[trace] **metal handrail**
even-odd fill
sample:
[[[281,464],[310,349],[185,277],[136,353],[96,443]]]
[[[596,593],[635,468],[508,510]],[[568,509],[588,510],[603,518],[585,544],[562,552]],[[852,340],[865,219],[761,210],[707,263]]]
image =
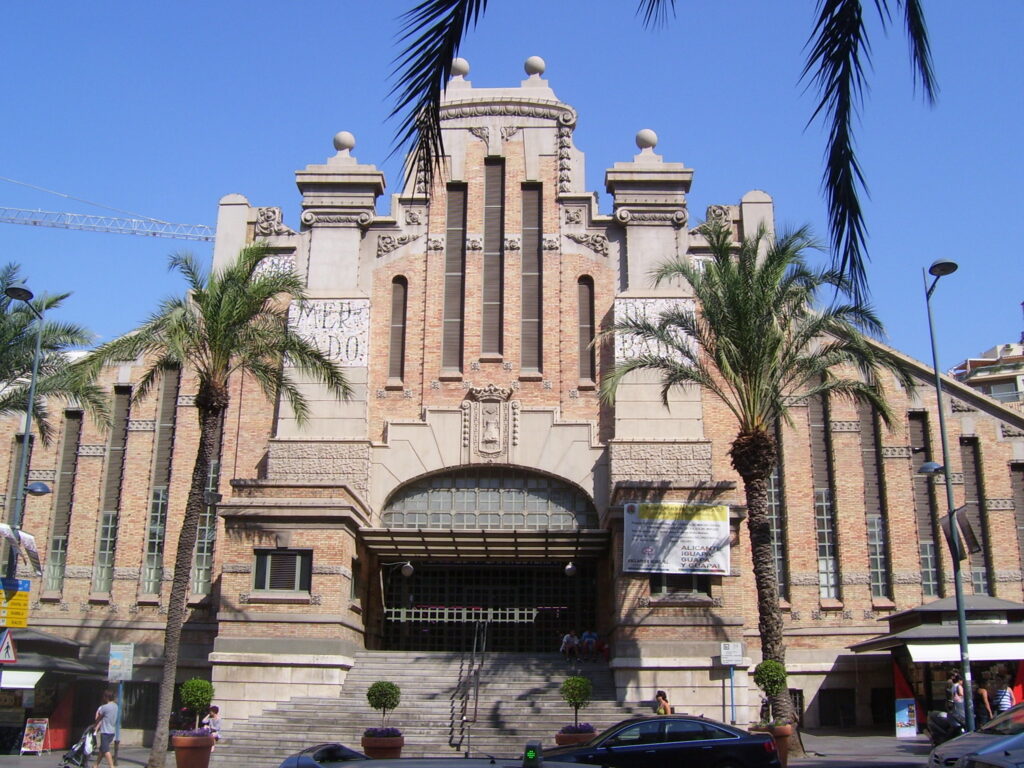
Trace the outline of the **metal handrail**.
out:
[[[449,728],[450,733],[449,746],[459,750],[464,740],[466,744],[465,757],[470,756],[472,740],[472,727],[477,721],[479,706],[479,696],[481,673],[486,655],[489,621],[479,621],[474,623],[473,641],[469,654],[468,664],[461,669],[453,696],[452,719]]]

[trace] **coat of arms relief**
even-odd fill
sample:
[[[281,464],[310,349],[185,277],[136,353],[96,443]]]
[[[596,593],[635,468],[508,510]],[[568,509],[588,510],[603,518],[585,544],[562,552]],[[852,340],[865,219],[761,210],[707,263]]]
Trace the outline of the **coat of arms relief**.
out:
[[[469,389],[467,398],[463,401],[462,442],[464,452],[469,463],[509,463],[511,448],[518,444],[519,415],[520,402],[510,400],[512,389],[489,384],[485,387],[474,387]]]

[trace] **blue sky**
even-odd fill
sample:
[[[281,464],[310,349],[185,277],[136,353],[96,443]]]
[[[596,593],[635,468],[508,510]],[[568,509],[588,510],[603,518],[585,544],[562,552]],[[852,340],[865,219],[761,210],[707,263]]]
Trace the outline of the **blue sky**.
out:
[[[214,224],[219,198],[236,191],[257,205],[281,206],[287,223],[297,228],[299,204],[293,171],[332,155],[331,136],[340,129],[354,132],[358,160],[384,168],[391,193],[399,187],[400,161],[388,158],[395,130],[388,91],[401,2],[227,0],[162,3],[57,0],[47,3],[4,3],[0,9],[0,49],[4,70],[0,137],[0,175],[169,222]],[[574,139],[587,156],[587,181],[608,211],[604,169],[635,154],[634,134],[643,127],[658,131],[660,155],[696,169],[689,204],[694,222],[711,203],[735,203],[749,189],[762,189],[774,196],[779,226],[810,224],[823,239],[826,233],[820,181],[824,128],[807,124],[815,99],[799,82],[814,2],[680,0],[677,17],[661,30],[644,31],[629,0],[497,0],[461,52],[473,68],[468,78],[477,86],[510,86],[524,78],[522,63],[530,54],[545,57],[550,86],[581,115]],[[921,270],[939,257],[958,260],[960,271],[942,281],[933,299],[942,367],[1022,335],[1024,221],[1018,195],[1024,173],[1020,136],[1024,113],[1024,56],[1018,37],[1024,29],[1024,2],[988,0],[966,7],[961,0],[930,0],[926,5],[940,90],[938,105],[930,110],[915,94],[901,27],[883,33],[869,0],[865,0],[873,45],[871,88],[856,135],[871,194],[867,202],[872,300],[896,348],[930,362]],[[74,292],[59,317],[82,323],[107,340],[142,322],[162,297],[182,291],[181,281],[165,271],[167,254],[188,249],[209,262],[208,244],[0,224],[4,261],[18,261],[35,292]],[[104,209],[0,181],[0,206],[103,214]]]

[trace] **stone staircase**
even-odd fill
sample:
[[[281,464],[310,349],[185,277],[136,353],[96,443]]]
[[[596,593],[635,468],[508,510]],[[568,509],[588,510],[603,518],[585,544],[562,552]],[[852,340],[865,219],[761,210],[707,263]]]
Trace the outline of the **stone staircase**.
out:
[[[405,738],[403,757],[438,756],[463,754],[517,757],[527,741],[539,739],[546,746],[554,745],[554,734],[560,727],[573,721],[573,713],[557,692],[564,678],[575,673],[592,679],[594,701],[580,713],[580,721],[590,722],[599,730],[633,714],[650,714],[649,706],[617,704],[612,674],[604,662],[569,664],[557,654],[488,653],[481,669],[479,701],[475,723],[462,723],[463,699],[458,682],[469,674],[469,654],[455,653],[365,651],[358,654],[338,698],[295,698],[266,710],[261,714],[226,728],[211,761],[212,768],[276,768],[287,755],[321,742],[339,741],[359,751],[363,729],[380,724],[380,713],[370,709],[364,693],[376,680],[389,680],[401,686],[401,705],[389,715],[387,724],[401,729]],[[472,701],[466,714],[472,719]]]

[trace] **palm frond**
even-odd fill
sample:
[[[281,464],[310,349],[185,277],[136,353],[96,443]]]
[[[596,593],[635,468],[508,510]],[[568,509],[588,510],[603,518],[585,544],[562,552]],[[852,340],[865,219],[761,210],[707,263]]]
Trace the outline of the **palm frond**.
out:
[[[639,0],[637,14],[643,16],[643,24],[645,28],[654,28],[661,27],[667,24],[670,15],[675,16],[675,0]]]
[[[406,172],[413,175],[419,170],[425,174],[427,189],[431,187],[435,172],[440,166],[444,151],[440,120],[440,105],[445,84],[450,77],[452,60],[457,56],[463,37],[486,9],[488,0],[424,0],[402,15],[403,24],[399,37],[406,47],[397,57],[392,75],[398,79],[390,94],[398,99],[390,116],[401,118],[393,154],[405,147],[411,156]]]

